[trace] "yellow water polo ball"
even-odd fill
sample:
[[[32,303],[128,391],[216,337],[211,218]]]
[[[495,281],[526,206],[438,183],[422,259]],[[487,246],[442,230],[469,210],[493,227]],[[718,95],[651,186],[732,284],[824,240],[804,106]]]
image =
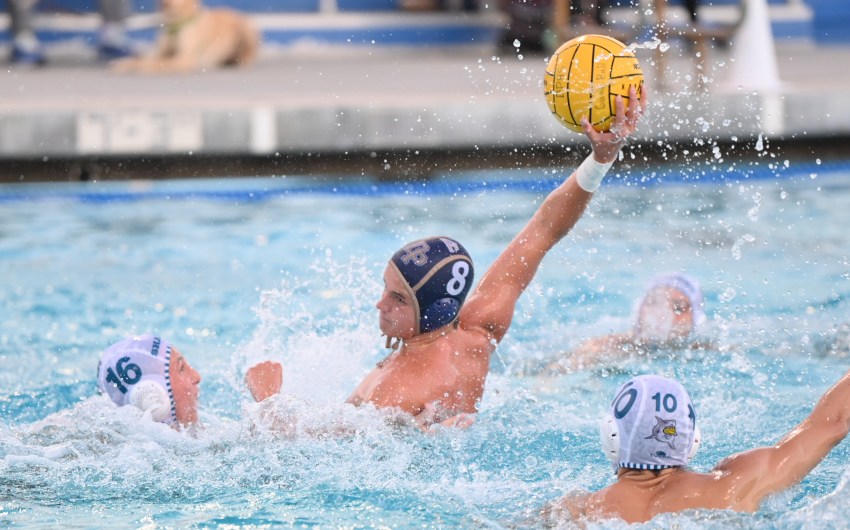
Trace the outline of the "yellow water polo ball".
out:
[[[574,38],[560,46],[549,59],[544,78],[544,92],[550,111],[566,128],[582,133],[581,120],[585,116],[593,127],[601,131],[608,131],[613,123],[616,112],[615,102],[618,95],[624,97],[624,103],[628,106],[629,88],[634,86],[639,99],[644,77],[636,56],[622,42],[604,35],[590,34]]]

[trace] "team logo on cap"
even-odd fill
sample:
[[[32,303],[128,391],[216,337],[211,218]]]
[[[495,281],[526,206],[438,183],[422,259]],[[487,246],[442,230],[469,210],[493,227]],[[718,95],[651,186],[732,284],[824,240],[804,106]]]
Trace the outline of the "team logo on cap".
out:
[[[418,266],[423,266],[428,264],[428,252],[430,249],[430,245],[425,241],[420,241],[403,248],[402,253],[399,258],[405,265],[412,263]]]
[[[657,416],[656,417],[657,424],[654,426],[650,435],[645,437],[645,439],[654,439],[659,442],[668,444],[672,450],[676,450],[674,443],[678,434],[675,420],[666,420]]]

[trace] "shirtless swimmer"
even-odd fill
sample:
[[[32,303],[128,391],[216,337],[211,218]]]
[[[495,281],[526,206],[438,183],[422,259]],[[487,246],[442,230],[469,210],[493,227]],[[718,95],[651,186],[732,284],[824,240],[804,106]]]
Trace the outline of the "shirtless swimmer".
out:
[[[530,283],[546,253],[568,233],[579,219],[626,140],[634,131],[646,105],[646,93],[638,100],[632,88],[626,106],[624,98],[618,97],[615,123],[610,132],[598,132],[585,122],[584,129],[594,151],[570,177],[549,195],[531,219],[486,272],[475,289],[471,290],[474,273],[471,258],[460,243],[449,237],[431,237],[408,243],[392,256],[383,274],[385,288],[377,305],[381,329],[392,352],[370,372],[347,400],[357,407],[367,403],[379,408],[395,408],[420,419],[420,426],[443,422],[469,421],[463,414],[475,414],[483,393],[491,355],[508,330],[518,298]],[[279,392],[282,380],[280,363],[266,361],[247,370],[246,383],[255,400],[260,401]]]
[[[603,450],[613,462],[617,475],[615,483],[597,492],[569,494],[543,510],[543,519],[554,526],[564,520],[587,521],[618,518],[630,523],[645,522],[662,513],[699,509],[725,509],[743,512],[756,512],[766,497],[797,484],[850,432],[850,371],[823,395],[809,416],[774,445],[735,454],[722,460],[709,473],[698,473],[685,468],[699,445],[699,432],[696,426],[696,414],[687,392],[678,382],[656,375],[646,375],[633,378],[618,389],[601,428]]]

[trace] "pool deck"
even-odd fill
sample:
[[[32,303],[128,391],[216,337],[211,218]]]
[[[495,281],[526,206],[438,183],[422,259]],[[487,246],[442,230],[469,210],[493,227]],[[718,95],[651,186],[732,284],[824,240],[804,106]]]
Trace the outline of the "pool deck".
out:
[[[341,156],[429,150],[466,151],[580,144],[587,140],[562,128],[550,115],[541,93],[545,57],[539,54],[520,57],[511,49],[498,57],[492,47],[457,46],[444,49],[304,47],[267,49],[252,67],[183,75],[139,76],[113,74],[83,53],[70,54],[41,69],[4,68],[0,92],[0,159],[19,160],[221,156],[262,158],[314,154]],[[701,87],[697,59],[685,48],[672,47],[663,54],[664,82],[662,86],[653,50],[638,50],[653,102],[639,139],[650,144],[692,144],[696,141],[733,142],[758,137],[781,139],[841,138],[850,135],[850,46],[819,47],[803,41],[776,44],[778,85],[762,87],[751,85],[772,76],[756,75],[744,89],[727,80],[735,63],[746,71],[761,67],[757,55],[731,57],[735,46],[711,50],[704,59],[708,82]]]

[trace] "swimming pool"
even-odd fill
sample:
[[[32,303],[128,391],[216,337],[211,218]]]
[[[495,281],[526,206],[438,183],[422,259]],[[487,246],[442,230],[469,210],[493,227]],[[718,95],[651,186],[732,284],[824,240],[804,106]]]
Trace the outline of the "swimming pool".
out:
[[[512,330],[495,355],[477,423],[468,430],[425,435],[388,426],[377,412],[340,405],[359,380],[383,354],[374,307],[386,258],[402,243],[423,235],[442,233],[460,238],[483,271],[518,230],[559,177],[546,169],[500,172],[404,185],[295,178],[113,183],[0,187],[0,365],[0,525],[12,527],[192,527],[491,528],[536,526],[528,519],[541,505],[573,488],[598,489],[614,478],[598,444],[597,421],[614,388],[634,373],[656,371],[682,379],[695,402],[705,441],[692,466],[704,472],[726,454],[773,442],[798,422],[847,367],[847,357],[823,353],[839,325],[849,320],[850,176],[846,168],[792,164],[781,178],[724,177],[659,181],[651,175],[609,180],[574,232],[551,253],[519,306]],[[678,352],[651,362],[635,361],[548,379],[522,375],[524,366],[576,345],[582,338],[628,327],[632,301],[655,272],[682,269],[703,281],[710,323],[700,332],[718,344],[718,350],[701,355]],[[125,334],[150,331],[170,337],[201,373],[201,416],[206,428],[193,438],[154,424],[139,424],[130,410],[118,410],[95,395],[95,367],[100,350]],[[756,516],[717,512],[662,516],[646,525],[655,528],[804,528],[843,527],[850,514],[847,443],[840,445],[800,486],[769,500]],[[353,426],[354,434],[318,439],[306,435],[284,440],[251,429],[244,417],[252,414],[240,378],[249,363],[269,356],[284,363],[284,388],[294,399],[280,406],[308,426]]]

